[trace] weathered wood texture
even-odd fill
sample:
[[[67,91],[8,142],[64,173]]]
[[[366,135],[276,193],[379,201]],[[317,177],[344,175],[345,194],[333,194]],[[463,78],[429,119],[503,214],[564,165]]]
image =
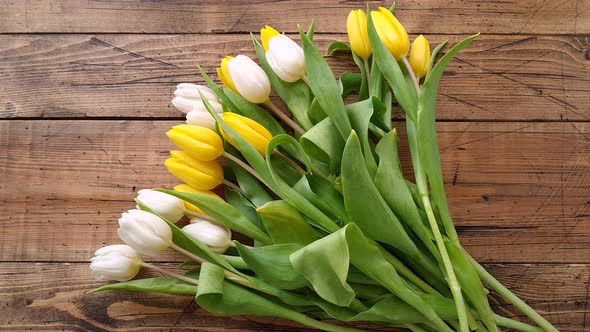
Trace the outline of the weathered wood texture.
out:
[[[23,330],[46,331],[56,330],[81,331],[159,331],[163,330],[178,331],[196,330],[201,331],[310,331],[286,320],[242,316],[226,317],[211,316],[194,304],[193,297],[125,292],[107,292],[87,295],[86,292],[100,285],[88,276],[86,264],[41,263],[37,264],[13,263],[0,263],[0,307],[4,313],[0,317],[0,330],[19,331]],[[533,265],[508,264],[486,266],[498,279],[540,312],[563,332],[579,332],[584,330],[587,300],[587,286],[590,275],[590,266],[586,264],[574,265],[559,264]],[[512,307],[497,300],[495,293],[492,297],[497,312],[508,317],[522,319]],[[360,325],[364,329],[375,331],[394,331],[390,329],[368,325]],[[142,276],[156,276],[148,272],[142,272]],[[173,269],[175,265],[166,265],[166,269]]]
[[[181,117],[169,103],[176,83],[200,80],[195,64],[200,64],[211,74],[224,54],[246,54],[254,56],[250,38],[245,35],[0,35],[0,118],[37,117],[47,118],[62,117]],[[588,83],[590,72],[590,44],[587,36],[541,36],[521,35],[513,36],[483,35],[452,62],[442,82],[439,100],[438,119],[467,120],[562,120],[585,121],[590,119],[590,87]],[[331,58],[330,62],[338,73],[348,70],[355,70],[348,54]],[[344,34],[316,36],[318,46],[325,50],[331,40],[347,40]],[[428,37],[435,43],[448,39],[454,43],[463,36],[434,35]]]
[[[20,33],[54,32],[177,33],[229,33],[259,31],[261,23],[272,25],[283,31],[296,31],[296,24],[307,26],[312,19],[317,19],[318,30],[325,32],[343,32],[345,28],[345,18],[350,10],[365,6],[365,2],[324,0],[256,1],[231,0],[227,1],[210,0],[197,2],[177,0],[171,1],[112,1],[90,0],[85,1],[69,0],[24,0],[9,2],[0,7],[0,15],[4,18],[0,23],[0,31]],[[428,0],[398,1],[398,14],[410,32],[467,33],[474,32],[520,34],[573,34],[590,32],[590,3],[584,0],[548,1],[529,0],[515,1],[488,1],[458,0],[448,1]],[[392,1],[370,1],[371,8],[391,5]]]
[[[7,147],[1,150],[0,178],[5,179],[0,192],[0,232],[4,239],[20,239],[1,243],[0,260],[17,261],[85,261],[102,245],[117,242],[116,222],[121,212],[134,206],[132,201],[138,189],[175,185],[176,181],[166,170],[162,163],[173,147],[163,133],[177,121],[34,121],[14,120],[0,122],[0,146]],[[438,126],[445,174],[451,209],[465,245],[478,259],[488,262],[572,262],[587,263],[590,256],[590,225],[587,221],[590,213],[590,172],[590,123],[492,123],[470,122],[466,123],[442,123]],[[402,155],[407,167],[409,162],[406,146],[402,144]],[[163,260],[175,259],[164,255]]]

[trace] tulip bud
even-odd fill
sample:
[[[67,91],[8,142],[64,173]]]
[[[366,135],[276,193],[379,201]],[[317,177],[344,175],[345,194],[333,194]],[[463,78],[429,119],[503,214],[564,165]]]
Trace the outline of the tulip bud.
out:
[[[217,70],[218,75],[223,84],[238,93],[247,100],[253,103],[258,104],[263,103],[269,100],[270,90],[270,83],[268,78],[264,72],[253,60],[246,56],[242,55],[234,57],[227,56],[221,60],[221,65]]]
[[[273,135],[264,127],[252,119],[245,117],[235,113],[225,112],[222,116],[223,121],[239,134],[255,148],[260,153],[264,155],[266,152],[266,148]],[[233,140],[221,129],[222,136],[232,145],[237,148],[237,146]]]
[[[166,134],[172,142],[192,157],[204,161],[209,161],[219,158],[223,153],[223,142],[217,133],[205,127],[188,125],[178,125],[170,129]]]
[[[378,11],[371,11],[371,15],[377,34],[385,46],[395,58],[398,62],[407,55],[410,47],[409,38],[407,32],[403,26],[389,10],[380,6]]]
[[[175,186],[173,189],[176,191],[187,193],[197,193],[209,195],[213,197],[220,199],[218,200],[223,200],[220,196],[213,192],[208,190],[199,190],[190,186],[186,184],[182,184]],[[184,204],[185,208],[191,211],[201,214],[205,214],[203,211],[196,206],[192,204],[185,201],[184,200]]]
[[[157,216],[148,212],[136,209],[123,213],[119,221],[118,235],[124,242],[138,252],[147,256],[157,256],[170,246],[172,242],[172,231],[166,222]]]
[[[288,82],[294,82],[299,80],[305,76],[306,70],[304,55],[302,48],[290,38],[280,33],[270,26],[265,26],[261,31],[261,38],[263,47],[266,52],[266,59],[269,64],[277,76],[282,80]]]
[[[217,253],[223,253],[232,245],[231,238],[231,230],[222,226],[201,219],[195,218],[192,219],[190,224],[181,229],[190,236],[204,243],[213,251]]]
[[[131,280],[137,275],[141,268],[142,262],[140,255],[132,248],[130,246],[120,244],[118,245],[111,245],[100,248],[95,252],[95,256],[91,260],[90,268],[92,276],[97,280],[104,281],[117,281],[121,282]]]
[[[428,41],[422,34],[413,41],[409,57],[409,61],[412,68],[417,77],[418,78],[422,78],[427,74],[430,63],[430,46]]]
[[[188,83],[182,83],[177,85],[177,88],[174,93],[176,97],[172,100],[172,104],[180,111],[184,113],[188,113],[194,110],[199,110],[207,113],[207,111],[201,99],[199,92],[201,92],[217,113],[222,113],[223,110],[218,98],[211,89],[205,86]]]
[[[363,10],[360,9],[356,10],[352,10],[349,14],[347,20],[347,31],[350,44],[353,52],[358,56],[366,60],[369,58],[372,52],[369,40],[367,28],[367,18],[366,14]]]
[[[204,127],[210,129],[214,131],[216,130],[216,121],[207,111],[193,110],[186,114],[186,123],[189,125],[194,125]]]
[[[209,190],[217,186],[223,182],[223,171],[221,165],[215,161],[203,161],[196,159],[181,151],[170,151],[171,157],[166,160],[165,164],[169,171],[175,176],[192,187],[201,190]]]
[[[184,215],[185,210],[183,201],[176,197],[165,193],[148,189],[143,189],[138,192],[137,200],[169,221],[175,223],[181,219]]]

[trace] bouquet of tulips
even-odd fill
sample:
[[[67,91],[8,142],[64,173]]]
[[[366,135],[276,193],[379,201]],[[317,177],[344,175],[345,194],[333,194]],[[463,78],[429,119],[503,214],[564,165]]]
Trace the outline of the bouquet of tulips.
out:
[[[165,134],[178,148],[164,164],[183,183],[171,189],[149,189],[138,191],[137,208],[122,214],[118,235],[125,245],[110,245],[98,250],[89,267],[96,279],[120,281],[94,290],[127,290],[190,294],[203,309],[217,315],[249,315],[279,317],[325,331],[360,331],[342,322],[365,321],[417,331],[500,331],[501,326],[522,331],[554,331],[558,330],[494,278],[462,248],[450,215],[444,189],[435,125],[435,105],[439,80],[452,57],[478,36],[472,35],[457,44],[436,60],[445,43],[431,50],[425,36],[419,36],[410,44],[409,35],[393,14],[394,8],[380,8],[367,14],[362,10],[351,11],[347,21],[349,43],[335,41],[327,52],[350,52],[360,71],[343,73],[337,80],[323,56],[313,44],[313,22],[307,33],[300,29],[301,45],[267,25],[261,31],[261,42],[251,36],[260,65],[246,56],[225,57],[216,72],[223,86],[219,86],[199,67],[207,86],[179,84],[172,104],[186,114],[187,124],[176,125]],[[405,124],[415,183],[402,174],[398,152],[399,139],[391,121],[393,104],[398,104],[405,113]],[[506,318],[492,311],[484,284],[529,317],[534,325]],[[146,262],[143,257],[155,257],[170,247],[188,259],[176,271]],[[132,280],[142,267],[158,270],[164,277]],[[280,97],[288,113],[270,101],[271,88]],[[231,241],[232,232],[237,232],[252,240]],[[181,228],[175,224],[187,215],[191,222]],[[223,198],[210,190],[221,186]]]

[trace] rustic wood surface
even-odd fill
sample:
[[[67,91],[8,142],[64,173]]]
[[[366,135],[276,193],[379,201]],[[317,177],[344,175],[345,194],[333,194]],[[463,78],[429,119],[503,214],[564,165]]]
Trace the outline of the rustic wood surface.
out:
[[[196,63],[212,73],[219,59],[227,53],[253,54],[248,34],[268,23],[285,32],[296,32],[296,24],[307,26],[312,18],[317,18],[317,43],[323,50],[332,39],[346,40],[344,21],[349,10],[366,6],[359,1],[193,1],[15,0],[1,3],[0,38],[0,311],[0,330],[135,331],[304,331],[300,326],[281,320],[247,317],[213,317],[197,307],[191,297],[130,293],[84,294],[98,284],[88,274],[87,261],[97,247],[116,242],[116,220],[121,212],[132,207],[136,190],[148,187],[169,187],[177,183],[161,164],[172,147],[162,132],[183,119],[169,104],[175,84],[197,80]],[[590,4],[587,0],[546,1],[398,0],[399,17],[413,36],[424,32],[432,42],[455,41],[478,30],[484,34],[454,60],[442,81],[438,118],[444,173],[452,212],[466,248],[495,275],[563,331],[589,331],[590,235]],[[337,73],[354,69],[344,55],[329,58]],[[512,317],[514,309],[493,297],[496,309]],[[173,264],[182,258],[168,253],[158,259],[163,264]],[[402,151],[406,169],[409,165],[407,149]],[[384,2],[370,1],[372,8]]]

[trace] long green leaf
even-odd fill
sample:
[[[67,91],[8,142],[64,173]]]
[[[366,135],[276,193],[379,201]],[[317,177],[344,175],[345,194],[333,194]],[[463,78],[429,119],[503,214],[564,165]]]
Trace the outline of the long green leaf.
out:
[[[184,294],[195,295],[197,292],[197,286],[195,285],[178,279],[165,277],[161,277],[159,278],[150,278],[134,280],[101,286],[91,291],[92,292],[96,292],[110,290],[122,290],[135,291],[159,293],[180,294]]]
[[[312,91],[322,108],[331,119],[340,133],[341,137],[345,140],[348,136],[351,130],[351,126],[344,109],[344,105],[338,85],[334,76],[328,64],[309,38],[300,30],[301,41],[302,41],[307,71],[307,77]]]
[[[289,259],[289,255],[301,248],[302,246],[294,243],[278,244],[255,248],[249,248],[239,243],[236,243],[240,255],[248,265],[251,270],[255,272],[257,276],[278,288],[289,290],[301,288],[308,285],[307,280],[300,274],[294,270]]]
[[[372,20],[371,15],[367,15],[368,34],[374,58],[381,72],[392,88],[396,98],[407,114],[412,118],[416,118],[417,98],[415,88],[405,80],[401,67],[385,46],[383,44],[376,31]]]
[[[265,228],[272,240],[272,243],[277,244],[294,243],[304,246],[322,237],[321,234],[307,223],[299,211],[287,203],[281,200],[269,202],[257,209]]]

